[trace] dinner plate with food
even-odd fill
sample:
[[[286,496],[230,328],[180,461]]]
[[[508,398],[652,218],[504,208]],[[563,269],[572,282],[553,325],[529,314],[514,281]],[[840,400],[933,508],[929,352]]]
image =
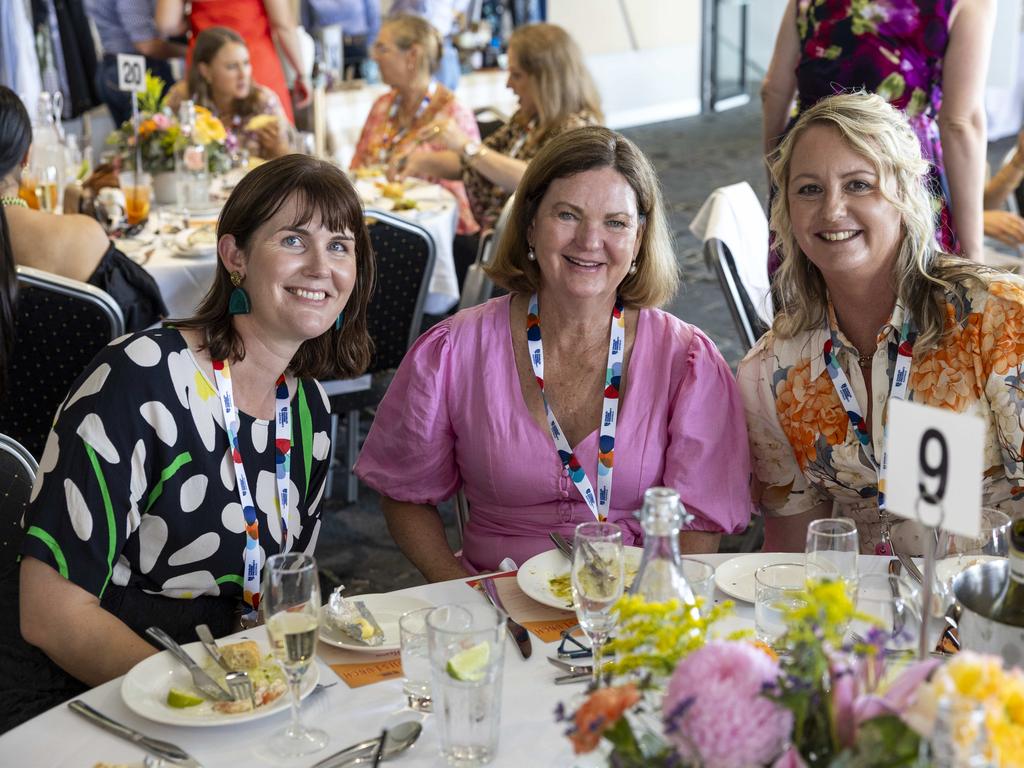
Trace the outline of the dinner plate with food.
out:
[[[200,727],[213,727],[256,720],[288,709],[290,704],[287,681],[283,670],[270,654],[267,641],[263,639],[218,644],[222,656],[233,669],[247,672],[254,689],[255,709],[251,701],[213,701],[194,688],[190,672],[166,650],[149,657],[134,666],[123,679],[121,687],[122,698],[128,708],[144,718],[164,724]],[[227,689],[224,683],[225,673],[210,657],[198,641],[182,647],[218,684]],[[311,663],[304,675],[299,694],[303,699],[313,690],[320,678],[317,663]]]
[[[197,227],[189,227],[181,230],[175,234],[172,241],[175,255],[188,258],[197,258],[215,256],[217,248],[217,237],[215,227],[205,225]]]
[[[340,587],[333,592],[327,604],[322,608],[319,635],[321,640],[328,644],[348,650],[366,653],[376,653],[399,650],[400,644],[398,620],[405,613],[433,605],[423,599],[395,593],[362,595],[342,598]]]
[[[524,593],[539,603],[560,609],[573,610],[571,579],[571,564],[568,558],[555,548],[541,553],[527,560],[517,571],[517,583]],[[629,588],[638,571],[643,550],[639,547],[626,546],[624,550],[625,564],[625,589]]]

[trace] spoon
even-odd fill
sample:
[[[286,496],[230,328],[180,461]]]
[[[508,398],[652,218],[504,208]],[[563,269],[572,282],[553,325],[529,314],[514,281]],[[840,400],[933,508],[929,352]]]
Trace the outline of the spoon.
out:
[[[379,736],[369,740],[355,744],[334,754],[315,764],[312,768],[342,768],[363,763],[369,763],[376,759],[377,747],[380,741]],[[406,751],[416,742],[422,731],[422,724],[417,721],[404,721],[387,730],[382,753],[379,759],[388,760]]]

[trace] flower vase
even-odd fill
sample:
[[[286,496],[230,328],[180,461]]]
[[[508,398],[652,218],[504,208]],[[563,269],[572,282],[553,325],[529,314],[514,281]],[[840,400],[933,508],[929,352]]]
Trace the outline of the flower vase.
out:
[[[172,171],[164,171],[154,175],[152,183],[155,203],[159,205],[171,205],[176,204],[177,200],[176,187],[176,174]]]

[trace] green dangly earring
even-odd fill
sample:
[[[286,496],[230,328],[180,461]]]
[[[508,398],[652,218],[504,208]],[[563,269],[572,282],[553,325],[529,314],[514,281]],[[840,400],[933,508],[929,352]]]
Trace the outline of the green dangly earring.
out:
[[[336,331],[340,331],[342,327],[344,320],[344,311],[343,309],[336,319],[334,324],[334,328]]]
[[[245,289],[241,287],[243,276],[237,270],[230,273],[230,281],[234,287],[230,295],[228,311],[229,315],[239,315],[251,313],[251,301]]]

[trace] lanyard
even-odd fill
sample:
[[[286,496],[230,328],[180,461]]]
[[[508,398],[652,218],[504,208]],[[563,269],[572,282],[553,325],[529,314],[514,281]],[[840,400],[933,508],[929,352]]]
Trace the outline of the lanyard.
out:
[[[560,427],[547,401],[544,386],[543,352],[540,325],[538,297],[535,292],[530,300],[527,322],[527,335],[530,358],[540,388],[551,435],[563,465],[593,514],[600,521],[607,520],[612,482],[615,437],[619,404],[619,391],[624,350],[625,328],[622,299],[617,296],[612,312],[597,465],[598,495],[596,500],[592,485]]]
[[[528,139],[530,135],[536,126],[536,118],[532,118],[527,124],[523,133],[511,146],[507,152],[507,157],[516,158]]]
[[[238,437],[238,413],[234,403],[230,369],[227,360],[213,360],[213,367],[226,430],[230,441],[237,488],[245,522],[246,540],[244,552],[243,597],[246,604],[251,606],[250,617],[258,611],[260,598],[260,580],[262,564],[260,560],[259,533],[259,523],[239,448]],[[289,491],[291,434],[288,389],[285,377],[282,373],[275,384],[275,439],[276,501],[281,530],[281,552],[288,551],[288,533]]]
[[[825,341],[823,352],[825,365],[836,392],[847,413],[856,436],[876,472],[877,479],[879,515],[883,523],[883,540],[876,549],[876,554],[889,554],[889,523],[885,501],[885,480],[887,469],[887,423],[883,425],[883,450],[880,464],[876,461],[862,410],[845,373],[838,363],[834,350],[839,344],[836,329],[829,323],[830,338]],[[909,317],[903,323],[899,338],[897,359],[890,389],[890,399],[905,400],[907,395],[913,348],[917,334]]]
[[[396,96],[389,109],[387,115],[388,124],[394,130],[382,144],[378,152],[380,163],[386,163],[391,150],[399,143],[409,130],[421,118],[428,107],[437,88],[437,82],[431,79],[426,92],[409,124],[398,130],[395,122],[401,103],[400,97]]]

